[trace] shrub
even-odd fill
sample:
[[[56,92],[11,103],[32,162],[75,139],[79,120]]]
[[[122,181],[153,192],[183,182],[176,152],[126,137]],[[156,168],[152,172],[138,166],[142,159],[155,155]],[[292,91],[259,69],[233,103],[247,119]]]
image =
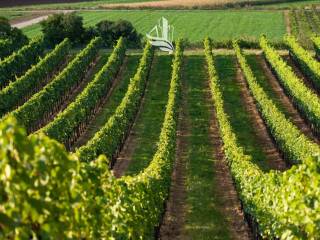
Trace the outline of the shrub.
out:
[[[3,17],[0,17],[0,39],[4,39],[8,40],[13,43],[15,44],[13,45],[18,46],[14,49],[17,49],[24,45],[28,42],[28,38],[24,35],[20,29],[14,28],[10,26],[9,20]]]
[[[42,22],[41,21],[42,31],[44,35],[44,39],[48,46],[51,47],[62,41],[66,38],[69,38],[73,44],[78,44],[83,42],[85,34],[85,30],[83,26],[83,18],[73,13],[69,14],[55,14],[51,16],[46,20]]]
[[[96,30],[98,35],[103,38],[105,46],[109,47],[113,46],[120,37],[121,37],[125,38],[128,45],[128,46],[132,48],[141,47],[141,36],[130,22],[125,20],[120,20],[116,22],[111,21],[107,20],[104,20],[96,24]]]

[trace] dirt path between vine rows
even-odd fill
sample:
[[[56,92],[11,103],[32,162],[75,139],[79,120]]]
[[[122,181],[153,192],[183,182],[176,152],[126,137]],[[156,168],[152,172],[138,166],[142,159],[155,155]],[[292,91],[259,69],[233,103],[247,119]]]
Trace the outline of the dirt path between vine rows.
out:
[[[290,15],[290,10],[285,10],[284,13],[285,22],[286,26],[286,32],[287,34],[291,34],[291,28],[290,17],[289,13]]]
[[[55,106],[52,106],[53,108],[51,112],[44,115],[47,115],[42,119],[40,123],[36,124],[36,129],[33,129],[33,131],[39,130],[41,128],[53,121],[56,116],[61,112],[67,108],[69,104],[73,102],[75,99],[83,90],[92,79],[96,67],[101,58],[101,56],[97,56],[88,68],[88,69],[81,81],[74,86],[60,99],[60,103]]]
[[[123,144],[123,146],[119,153],[114,162],[114,165],[112,166],[112,170],[115,177],[119,178],[124,175],[124,174],[128,167],[132,159],[132,157],[137,146],[138,138],[138,137],[134,130],[138,120],[143,110],[145,102],[145,98],[146,94],[148,91],[149,82],[150,78],[150,71],[151,73],[153,68],[157,67],[157,63],[158,59],[154,54],[153,59],[153,61],[149,70],[148,78],[146,84],[144,92],[141,100],[140,103],[138,111],[136,115],[133,123],[129,130],[129,133],[126,139]]]
[[[308,137],[315,142],[319,144],[319,141],[312,131],[308,124],[299,113],[298,111],[285,93],[282,87],[276,78],[271,71],[266,62],[264,58],[260,55],[261,56],[257,56],[257,60],[261,67],[264,73],[267,78],[268,83],[281,102],[281,103],[287,111],[289,114],[291,118],[290,120],[298,127],[300,131]]]
[[[284,58],[289,66],[291,67],[294,72],[297,76],[297,77],[301,79],[306,86],[312,91],[320,97],[320,92],[315,89],[311,80],[305,75],[303,73],[298,66],[290,56],[288,55],[289,56],[285,56]]]
[[[251,94],[241,69],[237,61],[237,75],[236,79],[240,87],[241,91],[242,99],[243,104],[248,113],[252,123],[253,123],[254,129],[258,138],[258,141],[262,149],[266,156],[267,165],[271,169],[283,171],[287,168],[285,160],[282,158],[281,154],[278,149],[269,133],[265,124],[255,104],[255,101]]]
[[[186,86],[182,82],[182,93],[179,120],[178,130],[177,135],[177,146],[175,162],[173,172],[171,178],[171,185],[170,189],[169,198],[166,203],[166,207],[164,216],[160,227],[159,236],[159,240],[183,239],[183,227],[185,219],[186,207],[186,164],[188,156],[188,139],[190,135],[190,122],[188,121],[187,102],[187,94],[188,92]]]
[[[214,180],[216,196],[221,201],[221,206],[218,207],[226,219],[229,224],[228,229],[231,235],[232,239],[239,240],[247,240],[252,239],[252,235],[248,224],[245,220],[244,212],[243,211],[241,205],[230,171],[227,160],[224,154],[224,150],[223,142],[221,138],[219,129],[218,122],[214,108],[209,83],[209,79],[206,83],[206,87],[208,90],[206,94],[206,100],[211,107],[210,133],[210,137],[214,147],[214,153],[215,159],[213,169],[214,167],[214,173],[215,175]]]
[[[205,95],[204,104],[209,106],[209,138],[213,149],[214,159],[212,167],[214,174],[213,182],[214,188],[214,195],[218,203],[215,207],[221,214],[225,218],[228,225],[226,227],[231,236],[231,239],[242,240],[248,240],[252,238],[248,224],[246,223],[239,199],[230,172],[227,162],[224,155],[222,139],[219,134],[219,128],[214,109],[208,80],[206,80],[204,86],[206,88]],[[186,180],[187,175],[186,164],[187,164],[191,146],[189,141],[191,132],[191,123],[189,122],[188,107],[187,96],[188,90],[183,83],[182,96],[181,111],[177,145],[177,155],[172,176],[172,183],[169,198],[167,202],[165,214],[161,225],[159,237],[160,240],[183,239],[191,239],[184,232],[187,211],[186,206],[187,197]]]
[[[108,90],[106,96],[103,97],[98,104],[98,106],[95,111],[95,112],[91,114],[93,115],[90,120],[85,126],[83,130],[81,131],[80,136],[78,136],[76,141],[72,144],[70,150],[74,151],[76,147],[80,147],[90,140],[91,135],[90,137],[88,130],[90,125],[92,125],[103,109],[113,93],[116,87],[120,82],[123,78],[123,75],[125,71],[125,69],[127,65],[128,57],[126,56],[116,76],[113,81],[111,86]],[[107,118],[105,123],[107,123],[108,119]]]

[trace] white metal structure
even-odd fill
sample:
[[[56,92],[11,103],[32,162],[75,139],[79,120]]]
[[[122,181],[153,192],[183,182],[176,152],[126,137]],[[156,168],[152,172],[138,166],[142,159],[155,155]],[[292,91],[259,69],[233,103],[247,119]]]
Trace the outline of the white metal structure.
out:
[[[168,24],[168,20],[166,18],[162,17],[163,18],[159,19],[158,25],[157,25],[148,33],[146,35],[152,45],[160,48],[160,50],[165,51],[171,53],[174,51],[174,47],[172,43],[173,39],[174,28],[173,26]]]

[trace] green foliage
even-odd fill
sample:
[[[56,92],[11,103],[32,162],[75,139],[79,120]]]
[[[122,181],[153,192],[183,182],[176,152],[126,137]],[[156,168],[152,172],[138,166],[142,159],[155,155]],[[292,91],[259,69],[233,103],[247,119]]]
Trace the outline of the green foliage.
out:
[[[10,55],[15,51],[22,47],[22,46],[28,42],[27,40],[20,43],[18,42],[13,42],[12,40],[8,39],[0,39],[0,60],[5,58],[6,57]]]
[[[104,206],[108,201],[109,194],[103,190],[111,188],[108,184],[112,179],[106,158],[102,156],[89,164],[80,163],[75,155],[66,152],[63,146],[43,135],[34,135],[27,137],[26,131],[18,126],[14,117],[0,123],[0,154],[1,158],[0,167],[0,202],[1,206],[0,221],[0,238],[13,239],[99,239],[104,230]]]
[[[135,48],[140,47],[141,43],[140,39],[141,37],[131,23],[125,20],[119,20],[115,22],[104,20],[96,24],[95,28],[91,27],[87,28],[84,28],[83,23],[83,17],[80,16],[73,13],[69,14],[55,14],[51,16],[45,21],[41,22],[42,30],[44,37],[45,42],[50,46],[53,46],[60,42],[65,38],[69,38],[72,43],[76,44],[83,43],[90,40],[95,36],[99,36],[103,39],[105,47],[111,47],[116,44],[117,40],[121,37],[125,38],[127,43],[131,48]]]
[[[237,38],[244,38],[256,42],[261,34],[266,34],[273,41],[281,41],[286,31],[284,18],[282,11],[252,11],[248,10],[238,11],[215,11],[214,14],[209,10],[187,10],[183,11],[175,10],[168,11],[158,10],[130,10],[126,11],[120,10],[115,10],[111,11],[85,11],[78,13],[83,17],[85,26],[94,26],[101,21],[107,19],[110,21],[116,21],[120,19],[124,19],[132,23],[138,33],[144,34],[152,29],[160,17],[166,17],[175,28],[174,37],[188,39],[192,44],[201,43],[205,36],[209,36],[214,37],[215,42],[222,42]],[[41,34],[41,26],[38,24],[24,28],[24,33],[30,37],[33,37]]]
[[[103,126],[87,144],[81,147],[77,151],[82,161],[86,161],[88,162],[94,159],[101,154],[105,154],[110,159],[112,159],[114,155],[121,145],[128,130],[137,112],[145,87],[153,55],[153,50],[150,44],[147,44],[145,48],[136,73],[134,77],[130,81],[128,89],[120,104],[104,126]]]
[[[179,103],[181,87],[181,69],[183,52],[180,40],[176,47],[169,93],[165,116],[158,144],[157,150],[151,162],[148,167],[135,176],[128,176],[120,178],[115,181],[114,191],[110,195],[110,202],[105,206],[106,212],[106,225],[105,234],[111,239],[148,239],[153,237],[154,226],[158,226],[160,217],[163,210],[164,202],[167,198],[170,185],[172,169],[175,156],[177,127]]]
[[[239,46],[238,46],[237,42],[234,42],[234,49],[235,49],[238,61],[239,62],[246,79],[251,92],[255,99],[258,107],[268,127],[274,138],[284,154],[289,161],[294,164],[299,163],[307,158],[312,154],[320,153],[320,149],[318,145],[307,138],[293,123],[289,121],[286,117],[277,107],[271,99],[269,99],[267,95],[258,83],[253,73],[241,51]]]
[[[320,63],[316,60],[313,57],[311,53],[300,46],[295,37],[291,36],[285,36],[285,41],[289,49],[290,54],[293,58],[299,65],[302,70],[309,78],[312,82],[316,89],[320,90]]]
[[[154,228],[158,224],[168,193],[173,162],[175,157],[176,135],[180,88],[180,72],[182,60],[182,50],[178,42],[174,63],[166,112],[159,140],[157,151],[150,165],[142,172],[136,176],[116,179],[111,175],[106,158],[100,156],[97,160],[87,163],[78,161],[76,155],[69,155],[61,145],[43,135],[35,134],[28,138],[26,132],[18,126],[13,118],[8,119],[0,124],[0,155],[2,160],[0,164],[0,201],[1,205],[0,224],[0,236],[6,238],[27,239],[31,237],[39,239],[142,239],[152,236]],[[151,53],[150,44],[146,48],[146,57]]]
[[[235,182],[239,195],[244,207],[244,211],[257,221],[260,233],[264,238],[295,239],[317,239],[320,228],[320,202],[319,198],[320,190],[320,179],[319,170],[320,158],[310,156],[302,161],[303,163],[288,170],[282,173],[275,171],[264,173],[253,163],[251,156],[245,155],[243,149],[238,146],[237,138],[232,129],[227,115],[224,111],[224,104],[222,96],[220,82],[216,73],[210,40],[206,38],[205,43],[205,51],[210,79],[210,84],[212,96],[220,131],[224,146],[224,151],[230,166],[231,173]]]
[[[49,46],[53,46],[61,42],[65,38],[70,38],[71,42],[77,44],[82,42],[85,32],[83,25],[83,18],[73,13],[68,14],[55,14],[51,16],[45,21],[41,22],[42,30],[45,42]]]
[[[311,39],[313,43],[316,54],[316,56],[319,60],[320,56],[320,37],[313,36]]]
[[[77,171],[77,162],[75,158],[69,155],[64,151],[62,146],[56,142],[42,136],[34,136],[27,138],[26,131],[17,126],[15,119],[10,118],[0,124],[0,154],[1,158],[0,167],[0,202],[1,206],[0,221],[0,237],[14,239],[28,239],[32,236],[33,239],[40,236],[46,239],[62,239],[67,236],[67,232],[73,229],[75,221],[74,216],[75,201],[74,191],[77,190],[69,186],[74,186],[73,179]]]
[[[264,51],[264,55],[267,60],[276,74],[281,84],[285,90],[287,94],[291,97],[294,103],[301,113],[308,119],[310,123],[312,128],[317,132],[319,132],[320,126],[320,100],[316,94],[306,87],[302,81],[295,74],[291,68],[281,57],[275,49],[270,45],[265,37],[261,37],[260,42],[261,47]]]
[[[22,30],[15,28],[11,27],[9,20],[3,17],[0,17],[0,58],[2,59],[7,56],[8,56],[18,49],[24,45],[28,43],[28,39],[22,32]]]
[[[94,112],[96,107],[101,99],[106,95],[112,84],[120,67],[124,60],[126,48],[124,39],[120,38],[107,62],[95,76],[94,78],[69,106],[64,111],[59,113],[54,120],[41,130],[43,132],[50,137],[55,139],[62,143],[69,145],[69,141],[73,136],[76,130],[81,124],[85,124],[91,117]]]
[[[165,109],[168,99],[168,93],[170,85],[171,67],[173,56],[171,55],[164,55],[155,55],[153,60],[154,64],[150,70],[148,81],[144,95],[143,102],[140,107],[140,111],[136,118],[131,130],[130,130],[133,134],[132,139],[135,143],[131,151],[130,158],[130,163],[128,167],[124,172],[125,175],[133,175],[138,173],[149,165],[156,150],[156,146],[163,122],[163,120],[165,113]]]
[[[18,108],[14,111],[8,114],[13,116],[17,118],[19,122],[25,126],[29,132],[36,127],[37,122],[43,118],[47,113],[51,113],[56,105],[57,105],[63,96],[68,93],[70,89],[81,81],[86,72],[88,67],[93,60],[96,56],[101,45],[101,38],[95,38],[69,63],[67,67],[48,84],[40,91],[34,95],[23,105]]]
[[[119,20],[116,22],[105,20],[102,21],[96,24],[96,29],[97,33],[104,41],[105,46],[109,47],[111,46],[121,37],[125,38],[129,46],[129,47],[134,48],[140,47],[141,43],[141,37],[131,23],[131,22],[124,20]]]
[[[11,81],[15,81],[17,76],[22,75],[30,66],[38,61],[40,55],[42,55],[44,49],[43,46],[43,38],[37,38],[32,41],[27,45],[23,47],[18,51],[14,53],[8,57],[0,61],[0,88],[4,87]]]
[[[66,39],[56,46],[54,50],[50,52],[35,65],[30,68],[26,73],[15,81],[10,83],[9,85],[0,91],[0,116],[1,116],[10,111],[11,111],[23,101],[26,96],[30,96],[35,93],[36,89],[40,85],[42,81],[45,81],[47,75],[54,71],[57,67],[65,58],[71,48],[69,39]]]

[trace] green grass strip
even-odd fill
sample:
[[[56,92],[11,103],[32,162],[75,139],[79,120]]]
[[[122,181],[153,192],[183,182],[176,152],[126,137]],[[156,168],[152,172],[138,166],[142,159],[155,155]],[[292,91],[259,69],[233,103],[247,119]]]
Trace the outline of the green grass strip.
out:
[[[239,145],[243,147],[245,154],[251,155],[256,164],[258,164],[261,169],[266,170],[268,169],[267,161],[266,156],[262,149],[261,145],[256,143],[259,142],[258,137],[254,129],[255,127],[244,104],[242,100],[241,91],[240,87],[236,80],[236,59],[232,56],[217,56],[215,59],[216,68],[219,79],[221,79],[221,91],[223,95],[224,101],[224,108],[226,113],[230,116],[229,120],[232,128],[237,136],[238,141]]]
[[[137,120],[133,130],[137,139],[131,162],[126,173],[127,175],[136,174],[148,166],[157,148],[158,137],[160,133],[165,112],[165,108],[168,98],[168,94],[170,82],[172,57],[163,55],[161,56],[155,56],[154,63],[149,76],[149,80],[144,99],[144,101],[139,118]]]
[[[206,100],[207,88],[205,82],[208,79],[206,70],[203,66],[205,65],[205,61],[204,56],[187,56],[184,68],[184,82],[186,91],[187,105],[182,107],[187,108],[187,120],[190,127],[190,135],[187,139],[188,145],[188,152],[186,165],[187,169],[186,192],[187,196],[186,211],[186,220],[184,228],[185,235],[193,239],[230,239],[226,221],[218,208],[219,202],[215,195],[214,176],[214,148],[213,143],[210,138],[210,119],[212,116],[210,113],[210,105],[208,105]]]

